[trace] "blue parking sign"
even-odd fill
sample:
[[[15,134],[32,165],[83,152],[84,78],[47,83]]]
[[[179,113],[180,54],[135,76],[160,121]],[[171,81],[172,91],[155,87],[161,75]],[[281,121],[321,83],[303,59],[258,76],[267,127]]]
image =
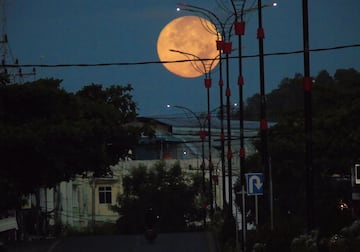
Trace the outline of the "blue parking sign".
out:
[[[264,179],[263,173],[246,173],[245,176],[246,176],[247,190],[247,194],[250,195],[262,195],[263,193],[263,177]]]

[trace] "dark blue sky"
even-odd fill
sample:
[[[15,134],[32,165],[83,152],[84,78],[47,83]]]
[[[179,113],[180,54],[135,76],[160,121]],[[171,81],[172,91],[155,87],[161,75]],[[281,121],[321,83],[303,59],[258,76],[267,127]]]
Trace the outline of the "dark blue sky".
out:
[[[101,1],[91,0],[6,0],[7,33],[12,54],[19,59],[21,64],[89,64],[123,62],[133,63],[158,61],[156,46],[158,36],[162,28],[173,19],[185,14],[176,11],[177,0],[148,0],[144,1],[124,0],[105,0]],[[203,77],[192,79],[181,78],[170,73],[160,64],[146,64],[141,65],[94,67],[38,68],[36,78],[50,77],[63,79],[62,87],[68,91],[75,92],[85,85],[93,83],[108,85],[117,84],[121,85],[130,84],[134,87],[134,99],[138,105],[140,115],[155,116],[180,112],[167,110],[166,103],[185,106],[197,112],[206,110],[206,92],[203,82]],[[360,2],[355,0],[317,0],[309,1],[310,41],[311,49],[322,48],[360,43]],[[302,50],[302,11],[301,0],[279,0],[277,8],[263,8],[263,26],[265,30],[264,48],[266,53]],[[311,74],[315,77],[323,68],[333,74],[336,69],[352,67],[360,71],[360,47],[339,50],[311,53]],[[268,93],[277,87],[284,77],[293,77],[295,73],[303,73],[303,58],[301,54],[265,57],[265,84]],[[245,98],[259,92],[259,67],[257,58],[244,59]],[[246,16],[247,26],[243,42],[243,55],[250,55],[258,53],[258,42],[256,38],[257,13]],[[232,102],[238,101],[237,72],[237,60],[232,60],[230,72]],[[219,107],[218,70],[213,73],[213,84],[211,95],[211,107]],[[188,3],[217,11],[216,0],[195,0]],[[257,2],[252,0],[247,5]],[[271,2],[263,0],[264,4]]]

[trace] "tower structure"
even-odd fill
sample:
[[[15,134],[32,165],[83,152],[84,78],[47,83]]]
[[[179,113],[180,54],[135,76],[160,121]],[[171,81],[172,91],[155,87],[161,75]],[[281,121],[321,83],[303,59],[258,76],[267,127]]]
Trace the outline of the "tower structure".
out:
[[[15,58],[12,52],[10,47],[8,38],[7,31],[6,0],[0,0],[0,55],[1,59],[0,72],[0,84],[4,85],[12,83],[22,83],[24,76],[35,76],[36,71],[34,67],[31,72],[23,73],[23,72],[19,65],[19,59]]]

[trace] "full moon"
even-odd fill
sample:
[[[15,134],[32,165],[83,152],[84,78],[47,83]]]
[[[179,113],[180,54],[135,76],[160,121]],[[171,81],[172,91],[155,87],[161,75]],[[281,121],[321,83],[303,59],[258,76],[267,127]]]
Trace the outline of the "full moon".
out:
[[[185,60],[208,59],[212,59],[202,63],[198,61],[187,62],[163,63],[164,67],[171,72],[181,77],[192,78],[199,77],[215,67],[217,65],[219,52],[216,48],[217,32],[214,25],[208,20],[195,16],[184,16],[175,19],[168,23],[162,30],[159,35],[157,43],[157,51],[159,58],[162,62]]]

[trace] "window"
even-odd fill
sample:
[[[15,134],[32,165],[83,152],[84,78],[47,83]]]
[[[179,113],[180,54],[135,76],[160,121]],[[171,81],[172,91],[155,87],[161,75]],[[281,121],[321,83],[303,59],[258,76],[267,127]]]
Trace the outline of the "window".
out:
[[[111,195],[112,197],[111,192],[111,186],[105,186],[107,187],[102,186],[100,187],[99,188],[99,203],[102,204],[111,204],[112,202]]]
[[[72,196],[73,194],[72,200],[73,206],[74,208],[78,208],[79,206],[79,196],[80,190],[79,192],[78,186],[74,185],[72,187]]]
[[[355,164],[355,184],[358,184],[356,185],[360,184],[360,164]]]

